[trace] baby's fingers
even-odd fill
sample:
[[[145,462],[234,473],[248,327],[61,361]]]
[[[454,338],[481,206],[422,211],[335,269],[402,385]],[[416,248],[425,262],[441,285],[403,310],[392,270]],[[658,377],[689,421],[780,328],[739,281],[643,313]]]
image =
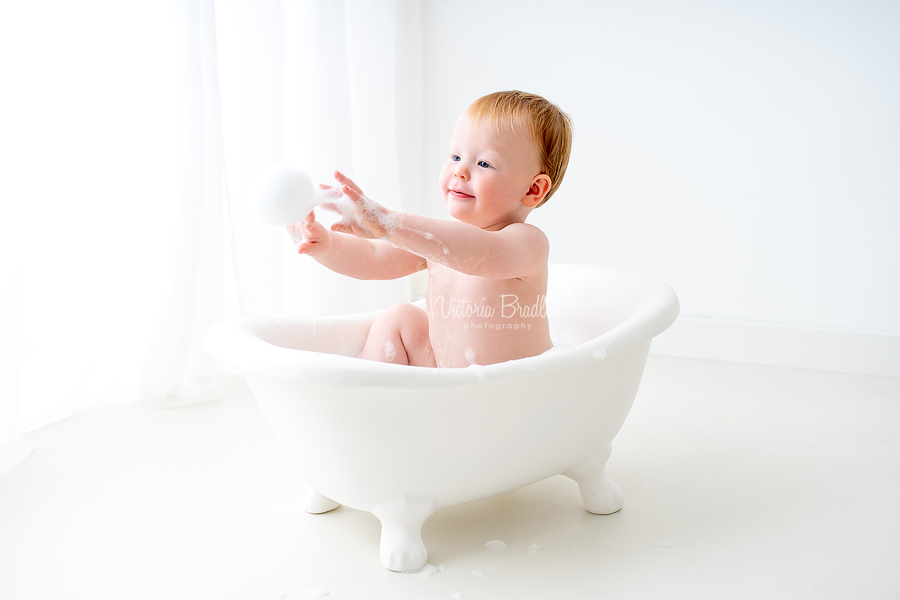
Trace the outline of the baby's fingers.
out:
[[[371,239],[374,237],[362,226],[358,223],[354,222],[338,222],[331,226],[332,231],[343,233],[366,239]]]
[[[335,203],[331,202],[327,202],[320,205],[322,208],[331,212],[343,215],[343,211],[339,205]]]
[[[303,248],[302,250],[303,245],[307,240],[305,229],[298,224],[294,224],[286,228],[289,235],[298,253],[304,253]]]
[[[299,254],[306,254],[312,248],[322,240],[326,232],[323,226],[315,220],[315,216],[312,212],[299,222],[287,227],[287,231],[291,238]]]
[[[341,187],[335,187],[324,183],[320,183],[315,193],[319,201],[318,204],[327,199],[336,200],[340,198],[343,193]]]
[[[311,241],[305,238],[301,238],[300,242],[296,246],[298,254],[309,254],[311,250],[315,247],[316,242]]]
[[[331,225],[331,230],[335,232],[350,234],[353,234],[351,227],[349,223],[341,222],[337,222]]]
[[[288,230],[297,229],[307,233],[309,232],[319,224],[315,220],[315,213],[311,211],[311,212],[298,222],[292,225],[288,226]]]
[[[354,183],[351,179],[342,174],[341,172],[336,170],[334,174],[335,179],[342,184],[343,187],[350,189],[358,195],[362,195],[362,191],[360,187]],[[344,191],[346,194],[346,189]]]
[[[343,193],[348,196],[351,200],[355,202],[359,202],[361,198],[363,198],[361,191],[358,191],[348,185],[344,185],[342,189]]]
[[[381,226],[376,223],[370,222],[355,222],[339,222],[332,225],[331,230],[337,232],[351,234],[357,237],[368,239],[378,239],[384,236],[386,232]]]

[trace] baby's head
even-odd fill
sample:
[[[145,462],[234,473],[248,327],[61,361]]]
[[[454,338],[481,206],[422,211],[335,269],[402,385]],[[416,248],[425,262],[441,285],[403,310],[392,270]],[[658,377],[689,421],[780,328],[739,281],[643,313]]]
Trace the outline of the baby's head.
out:
[[[465,112],[472,121],[485,121],[499,131],[505,125],[514,130],[520,127],[527,127],[538,149],[541,172],[550,178],[551,186],[545,197],[537,206],[541,206],[555,193],[562,181],[568,164],[572,145],[573,129],[569,116],[552,103],[540,96],[520,91],[503,91],[483,96],[471,104]]]

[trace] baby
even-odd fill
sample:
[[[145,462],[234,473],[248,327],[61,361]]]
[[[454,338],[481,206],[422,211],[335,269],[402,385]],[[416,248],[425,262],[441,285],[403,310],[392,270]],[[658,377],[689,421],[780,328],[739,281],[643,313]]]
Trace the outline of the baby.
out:
[[[453,221],[391,211],[365,197],[357,185],[338,171],[334,174],[349,202],[325,205],[343,215],[329,230],[316,221],[314,213],[288,229],[303,234],[297,250],[336,272],[359,279],[394,279],[428,268],[429,279],[424,310],[411,304],[397,304],[385,310],[375,319],[360,357],[378,361],[429,367],[461,367],[490,364],[541,354],[552,347],[545,297],[547,287],[549,242],[540,228],[524,223],[532,210],[546,202],[559,187],[567,167],[572,141],[572,126],[568,116],[543,97],[517,91],[492,93],[473,102],[456,123],[447,161],[439,176],[440,189]]]

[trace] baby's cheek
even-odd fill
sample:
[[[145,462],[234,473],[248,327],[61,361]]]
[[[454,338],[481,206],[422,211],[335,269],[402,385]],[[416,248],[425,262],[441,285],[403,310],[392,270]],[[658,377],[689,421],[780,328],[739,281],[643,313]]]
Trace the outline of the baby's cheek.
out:
[[[451,169],[449,165],[445,165],[441,171],[439,175],[439,179],[438,183],[440,188],[442,192],[448,187],[448,182],[450,177]]]

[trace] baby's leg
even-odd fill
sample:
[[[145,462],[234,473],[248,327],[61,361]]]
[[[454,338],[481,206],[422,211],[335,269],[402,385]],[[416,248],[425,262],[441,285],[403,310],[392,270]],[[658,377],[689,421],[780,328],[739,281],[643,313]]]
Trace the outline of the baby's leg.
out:
[[[435,360],[430,341],[427,315],[424,310],[410,304],[397,304],[387,309],[377,316],[372,325],[360,358],[377,361],[416,366],[436,367]]]

